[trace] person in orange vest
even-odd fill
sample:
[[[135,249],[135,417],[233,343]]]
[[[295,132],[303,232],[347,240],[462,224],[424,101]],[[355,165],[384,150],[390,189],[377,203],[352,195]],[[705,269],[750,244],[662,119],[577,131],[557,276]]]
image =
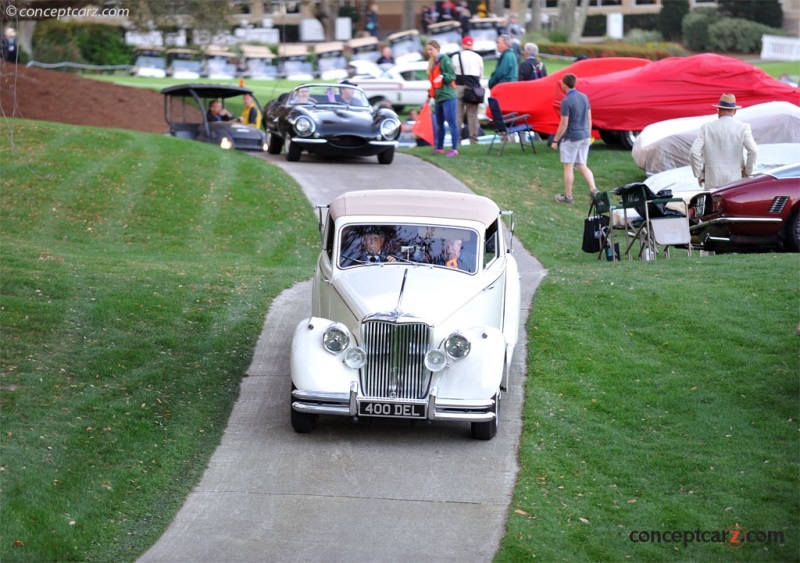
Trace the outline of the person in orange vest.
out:
[[[426,46],[426,51],[429,58],[428,73],[431,86],[429,93],[429,102],[431,98],[435,100],[436,138],[434,153],[444,154],[445,120],[450,130],[452,147],[447,154],[448,157],[458,156],[459,132],[457,124],[457,94],[455,81],[456,77],[452,62],[449,57],[440,52],[441,48],[439,43],[435,40],[430,40]]]

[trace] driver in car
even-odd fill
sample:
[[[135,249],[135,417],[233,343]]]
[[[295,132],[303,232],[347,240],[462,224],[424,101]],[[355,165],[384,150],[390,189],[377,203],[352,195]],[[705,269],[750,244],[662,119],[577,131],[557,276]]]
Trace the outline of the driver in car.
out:
[[[385,247],[385,235],[382,231],[375,229],[371,229],[366,232],[362,238],[362,243],[364,251],[362,260],[368,263],[395,262],[396,258],[392,255],[388,253]]]
[[[342,86],[340,89],[340,99],[342,103],[353,106],[365,106],[363,99],[358,95],[358,91],[351,87],[346,86]],[[350,84],[345,81],[341,84]]]

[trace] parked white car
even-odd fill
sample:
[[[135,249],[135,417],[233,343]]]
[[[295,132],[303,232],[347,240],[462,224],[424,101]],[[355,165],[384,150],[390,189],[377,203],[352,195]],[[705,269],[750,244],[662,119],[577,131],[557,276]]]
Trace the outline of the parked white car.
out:
[[[497,433],[501,394],[508,388],[509,368],[518,336],[520,313],[520,279],[503,216],[513,225],[512,212],[503,212],[489,199],[471,194],[409,190],[350,191],[323,208],[322,245],[313,283],[311,317],[302,320],[295,329],[291,351],[291,422],[296,433],[312,432],[320,415],[346,416],[356,420],[362,417],[387,417],[429,422],[442,421],[470,422],[473,438],[487,440]]]
[[[678,118],[654,123],[644,128],[633,144],[632,155],[637,165],[650,175],[689,165],[689,156],[692,144],[697,137],[701,126],[718,118],[716,112],[705,116]],[[775,101],[751,106],[737,111],[735,120],[750,124],[754,139],[759,147],[764,144],[800,143],[800,107],[789,102]]]
[[[404,106],[420,107],[427,100],[430,87],[430,82],[428,78],[428,61],[419,61],[400,63],[387,69],[382,68],[368,60],[354,60],[349,63],[352,76],[349,80],[360,87],[367,95],[371,105],[376,106],[383,102],[390,102],[396,111],[401,111]]]

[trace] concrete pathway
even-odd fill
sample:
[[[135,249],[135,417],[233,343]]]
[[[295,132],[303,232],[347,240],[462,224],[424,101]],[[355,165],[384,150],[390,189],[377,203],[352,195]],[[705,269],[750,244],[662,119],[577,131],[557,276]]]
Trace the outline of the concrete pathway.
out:
[[[297,322],[310,313],[310,280],[281,293],[271,306],[222,443],[212,457],[203,477],[161,539],[139,560],[145,562],[175,561],[398,562],[491,561],[503,536],[507,511],[515,482],[527,348],[524,327],[534,291],[546,272],[515,240],[514,247],[522,278],[523,304],[522,329],[512,368],[510,391],[502,400],[501,425],[496,439],[486,442],[472,440],[468,423],[437,423],[431,426],[391,420],[363,420],[354,426],[349,419],[323,416],[312,435],[294,434],[289,422],[290,398],[289,353],[292,332]],[[401,187],[469,192],[464,185],[433,165],[401,153],[390,166],[378,165],[375,158],[332,163],[317,160],[304,154],[301,163],[287,163],[284,157],[263,156],[281,167],[297,180],[313,205],[324,205],[345,190]]]

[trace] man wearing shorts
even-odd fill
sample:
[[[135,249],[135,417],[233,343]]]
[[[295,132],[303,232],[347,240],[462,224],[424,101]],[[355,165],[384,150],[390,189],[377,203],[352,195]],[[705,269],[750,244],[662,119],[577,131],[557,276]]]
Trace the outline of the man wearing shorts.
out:
[[[586,95],[576,90],[577,78],[574,74],[565,74],[560,84],[565,96],[560,105],[560,113],[561,117],[558,129],[551,140],[551,145],[554,150],[559,148],[560,142],[560,156],[564,169],[564,193],[555,196],[555,201],[567,204],[573,204],[574,168],[578,170],[589,185],[592,197],[597,193],[593,174],[587,165],[588,152],[592,140],[591,133],[591,111],[589,101]]]

